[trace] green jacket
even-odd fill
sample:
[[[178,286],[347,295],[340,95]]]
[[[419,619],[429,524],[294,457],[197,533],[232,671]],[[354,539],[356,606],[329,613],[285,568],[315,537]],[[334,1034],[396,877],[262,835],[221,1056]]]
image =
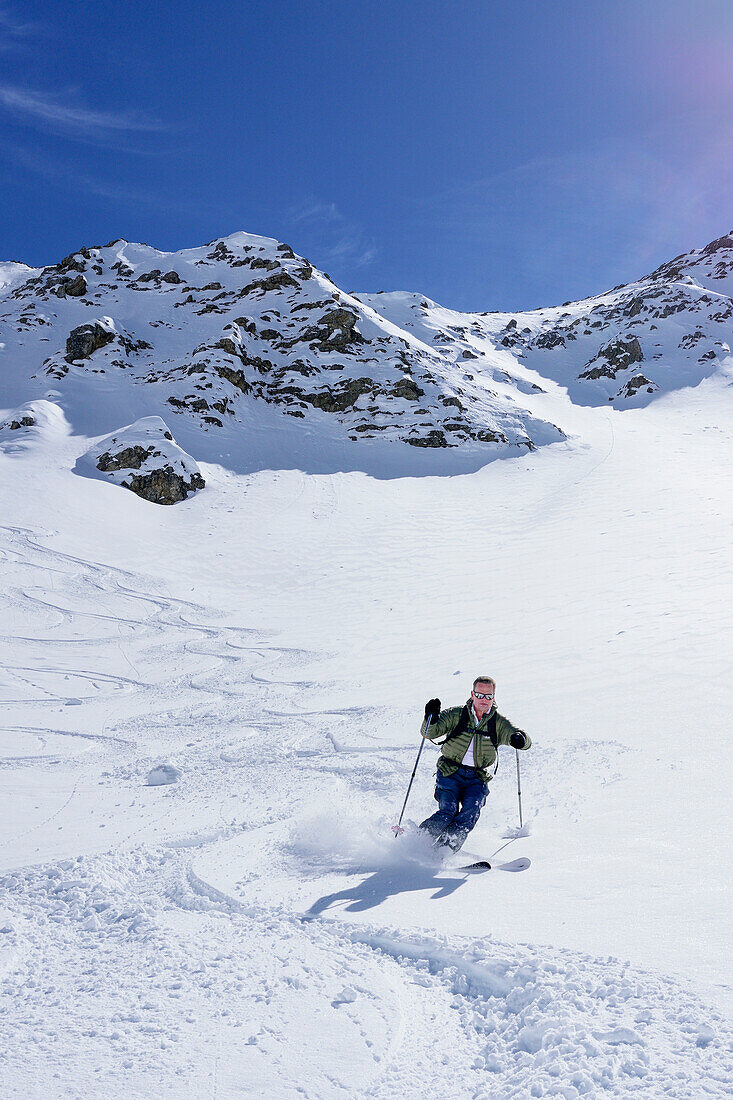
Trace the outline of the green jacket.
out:
[[[495,772],[497,756],[488,731],[488,722],[492,715],[496,714],[496,739],[498,745],[510,745],[511,734],[518,733],[524,737],[523,751],[531,746],[531,738],[497,711],[494,704],[476,727],[471,698],[466,702],[470,712],[470,723],[468,728],[454,738],[450,738],[442,747],[437,770],[446,777],[454,773],[461,764],[475,734],[472,766],[478,767],[484,782],[489,782]],[[457,726],[463,707],[458,706],[442,710],[436,722],[432,723],[426,733],[427,719],[422,722],[421,733],[432,741],[448,737]]]

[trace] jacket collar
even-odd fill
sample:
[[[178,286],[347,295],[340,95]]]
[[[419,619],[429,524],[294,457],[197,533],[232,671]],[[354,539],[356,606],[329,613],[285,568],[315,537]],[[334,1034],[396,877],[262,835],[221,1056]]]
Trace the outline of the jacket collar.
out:
[[[496,713],[496,706],[493,702],[489,710],[483,718],[478,722],[473,706],[473,701],[470,696],[466,703],[469,713],[469,715],[473,721],[477,723],[478,728],[481,728],[494,713]]]

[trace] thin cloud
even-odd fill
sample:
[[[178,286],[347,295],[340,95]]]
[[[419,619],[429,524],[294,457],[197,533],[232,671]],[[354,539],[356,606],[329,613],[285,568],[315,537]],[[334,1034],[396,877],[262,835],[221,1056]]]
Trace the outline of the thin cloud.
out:
[[[196,201],[173,197],[169,194],[159,194],[148,189],[138,189],[115,181],[111,182],[80,171],[78,165],[70,165],[43,154],[20,147],[7,146],[3,149],[7,160],[30,176],[36,186],[43,186],[42,180],[50,180],[55,184],[78,195],[95,196],[114,204],[129,203],[151,207],[157,209],[173,210],[188,214],[214,213],[216,208],[202,200]]]
[[[347,264],[354,269],[373,263],[378,254],[375,242],[364,234],[358,226],[341,213],[334,203],[307,200],[292,207],[288,212],[290,221],[295,225],[307,227],[314,242],[309,248],[320,267],[332,264]]]
[[[31,124],[54,129],[74,136],[100,138],[127,132],[159,132],[165,128],[161,123],[139,113],[101,111],[86,107],[69,105],[50,95],[17,87],[0,85],[0,105],[11,114],[26,120]]]
[[[20,22],[9,9],[0,8],[0,32],[13,36],[19,37],[23,37],[38,33],[42,28],[38,24],[30,22]]]
[[[308,202],[294,206],[289,212],[292,222],[328,222],[333,223],[343,220],[335,205],[315,202]]]
[[[20,20],[10,9],[0,7],[0,51],[21,50],[26,40],[41,35],[45,33],[45,27],[39,23]]]
[[[671,128],[657,127],[631,144],[629,139],[600,142],[583,150],[533,158],[472,180],[462,180],[418,204],[420,226],[451,234],[462,247],[475,247],[479,240],[515,272],[517,280],[529,281],[555,295],[560,272],[574,273],[573,289],[559,292],[561,297],[599,293],[607,288],[606,278],[619,283],[640,278],[671,256],[700,245],[729,228],[719,197],[731,192],[733,169],[729,154],[733,125],[717,122],[714,134],[705,119],[691,111],[687,122],[698,121],[696,142],[688,142],[684,157],[676,151]],[[612,253],[603,259],[596,254],[593,242],[605,238],[609,225],[615,231]],[[523,217],[517,217],[518,204],[525,204]]]

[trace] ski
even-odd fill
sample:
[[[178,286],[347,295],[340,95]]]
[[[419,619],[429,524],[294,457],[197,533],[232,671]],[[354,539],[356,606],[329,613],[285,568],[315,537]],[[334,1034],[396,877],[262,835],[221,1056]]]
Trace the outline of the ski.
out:
[[[514,872],[522,871],[528,868],[531,864],[531,860],[526,857],[521,857],[511,861],[498,863],[481,860],[468,864],[459,866],[457,870],[476,873],[493,869]]]

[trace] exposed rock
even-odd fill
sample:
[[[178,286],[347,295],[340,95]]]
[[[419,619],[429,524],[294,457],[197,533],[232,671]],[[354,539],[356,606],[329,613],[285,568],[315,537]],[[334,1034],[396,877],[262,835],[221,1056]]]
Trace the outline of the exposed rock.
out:
[[[636,375],[626,382],[624,386],[619,390],[618,397],[629,398],[635,396],[641,388],[645,388],[648,393],[654,393],[659,387],[644,375],[640,373]]]
[[[115,337],[115,331],[106,327],[98,322],[82,325],[72,330],[66,341],[66,358],[68,362],[72,362],[88,358],[96,351],[110,343]]]
[[[17,419],[13,419],[4,426],[12,430],[17,430],[26,427],[30,427],[34,426],[36,422],[34,416],[27,414]]]
[[[595,380],[605,377],[612,379],[616,379],[616,372],[614,368],[608,364],[605,364],[589,368],[582,372],[578,377],[582,379]]]
[[[236,388],[246,395],[253,388],[247,380],[243,371],[231,367],[221,362],[216,364],[215,369],[218,374]]]
[[[214,248],[211,253],[208,254],[207,259],[214,260],[229,261],[235,258],[233,253],[227,247],[224,241],[219,241]]]
[[[316,326],[307,329],[303,335],[302,339],[316,345],[320,351],[341,350],[349,346],[364,343],[364,338],[356,329],[357,318],[355,314],[348,310],[341,308],[336,308],[329,311],[320,318]]]
[[[507,441],[506,436],[500,433],[494,432],[487,429],[481,429],[472,432],[472,437],[482,442],[497,443],[506,443]],[[527,445],[532,449],[531,441],[527,440]]]
[[[130,479],[122,482],[123,485],[145,500],[162,505],[171,505],[185,500],[189,494],[205,488],[205,481],[199,473],[192,473],[188,481],[174,470],[172,466],[167,465],[148,473],[133,475]]]
[[[171,270],[162,275],[162,281],[169,284],[179,284],[183,281],[175,270]]]
[[[433,429],[424,437],[408,437],[404,440],[413,447],[430,448],[443,448],[448,446],[443,430]]]
[[[79,274],[72,280],[68,280],[62,284],[63,290],[66,296],[75,297],[81,297],[85,295],[88,289],[87,282],[83,274]]]
[[[619,339],[599,350],[599,355],[605,358],[617,369],[624,369],[633,363],[643,361],[643,354],[638,338],[633,337],[627,340]]]
[[[120,278],[128,278],[134,274],[133,269],[121,261],[117,261],[111,268],[111,270],[116,271]]]
[[[73,270],[79,272],[84,272],[86,269],[85,259],[89,259],[90,255],[86,249],[82,249],[77,253],[71,254],[66,257],[57,265],[56,269],[61,272]]]
[[[406,378],[402,378],[393,386],[390,392],[396,397],[408,400],[417,400],[424,395],[425,391],[420,388],[412,379]]]
[[[246,296],[258,290],[264,293],[273,290],[283,289],[285,287],[298,287],[296,280],[285,271],[278,271],[264,279],[254,281],[243,288],[239,293],[240,298]]]
[[[130,490],[145,500],[162,505],[170,505],[183,501],[191,494],[205,487],[205,482],[195,461],[177,445],[165,423],[159,416],[143,418],[103,439],[89,450],[81,461],[82,466],[107,475],[117,484]]]
[[[237,357],[241,357],[242,353],[242,346],[236,343],[232,337],[224,337],[214,344],[212,348],[218,348],[224,351],[228,354]]]
[[[104,473],[124,469],[140,469],[144,462],[153,454],[155,449],[153,445],[144,448],[138,444],[123,449],[114,455],[108,452],[103,453],[97,460],[97,468]]]
[[[733,235],[727,234],[725,236],[712,241],[702,249],[702,255],[709,255],[723,248],[729,248],[733,249]]]
[[[365,377],[344,382],[340,386],[310,393],[306,392],[301,393],[302,400],[325,412],[342,412],[353,406],[360,396],[374,391],[376,384],[373,379]]]
[[[562,333],[554,330],[539,335],[535,342],[535,347],[546,349],[551,349],[555,347],[565,345],[565,340]]]
[[[634,363],[643,361],[643,355],[640,343],[636,336],[626,340],[620,338],[600,349],[596,358],[605,360],[605,364],[590,366],[579,374],[579,378],[596,379],[603,376],[613,378],[621,371],[626,369]]]

